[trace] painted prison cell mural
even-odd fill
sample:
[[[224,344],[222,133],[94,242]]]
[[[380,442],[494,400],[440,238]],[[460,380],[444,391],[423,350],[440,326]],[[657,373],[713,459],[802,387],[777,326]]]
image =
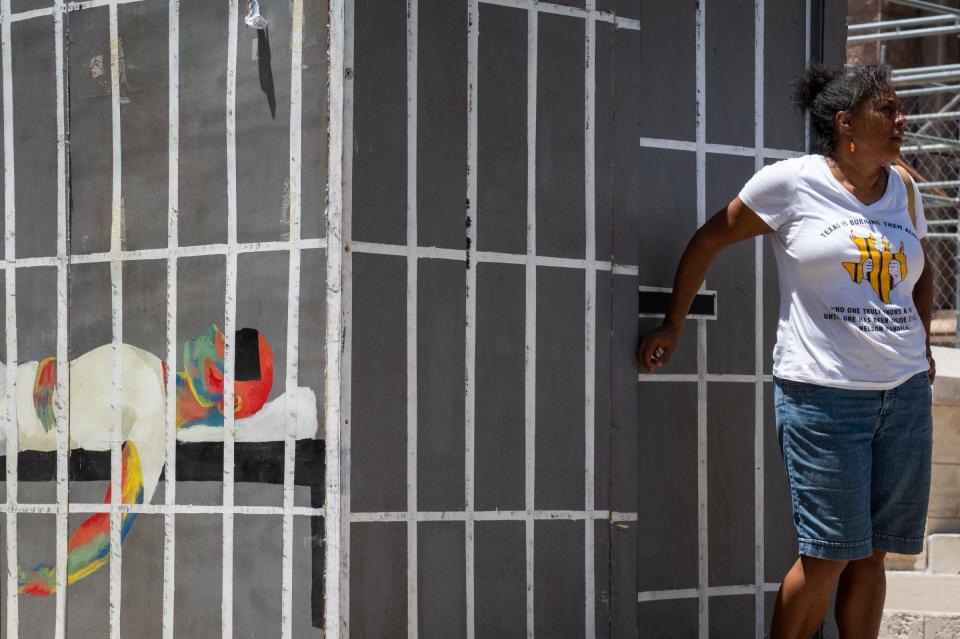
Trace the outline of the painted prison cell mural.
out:
[[[324,445],[318,417],[324,411],[324,387],[327,11],[325,0],[260,1],[265,30],[245,26],[246,3],[226,0],[142,0],[59,12],[43,3],[13,1],[8,47],[0,49],[0,68],[12,89],[3,97],[4,198],[0,336],[0,637],[202,637],[232,632],[248,637],[321,637],[323,624]]]

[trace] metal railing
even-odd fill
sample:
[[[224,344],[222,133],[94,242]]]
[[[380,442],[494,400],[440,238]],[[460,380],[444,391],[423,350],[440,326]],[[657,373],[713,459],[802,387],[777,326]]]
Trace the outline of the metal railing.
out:
[[[920,191],[928,227],[926,246],[927,262],[934,272],[934,320],[931,333],[933,343],[960,347],[960,333],[957,329],[960,317],[960,59],[947,59],[936,65],[893,69],[891,77],[907,119],[905,144],[901,148],[902,162],[911,169]],[[904,5],[923,11],[921,16],[850,25],[848,43],[881,42],[880,61],[885,62],[885,42],[910,38],[953,37],[960,34],[960,8],[925,0],[884,0],[890,4]]]

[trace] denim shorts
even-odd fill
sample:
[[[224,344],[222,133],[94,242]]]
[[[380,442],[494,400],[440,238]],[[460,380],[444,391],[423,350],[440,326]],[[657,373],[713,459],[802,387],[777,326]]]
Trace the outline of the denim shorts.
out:
[[[870,556],[874,550],[916,555],[922,551],[931,478],[932,400],[928,372],[919,373],[891,390],[855,390],[835,388],[774,378],[777,431],[788,477],[800,555],[836,560],[854,560]]]

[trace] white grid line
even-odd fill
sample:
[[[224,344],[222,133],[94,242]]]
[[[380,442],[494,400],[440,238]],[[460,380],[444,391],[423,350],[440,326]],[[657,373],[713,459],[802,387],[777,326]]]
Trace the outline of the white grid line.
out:
[[[223,398],[223,507],[222,533],[223,543],[221,619],[223,639],[232,639],[233,632],[234,494],[235,468],[235,417],[234,413],[235,373],[235,347],[237,276],[237,202],[236,119],[238,14],[238,0],[228,0],[228,27],[225,113],[226,124],[227,220],[227,245],[224,317]]]
[[[12,74],[10,12],[10,0],[0,0],[0,56],[2,56],[3,112],[4,129],[3,134],[4,175],[5,259],[15,259],[15,207],[14,142]],[[18,360],[17,336],[16,287],[15,274],[5,274],[6,383],[6,451],[19,451],[16,391]],[[6,517],[7,597],[7,638],[17,639],[19,626],[18,605],[19,600],[17,571],[14,567],[19,566],[16,513],[9,513]],[[6,498],[7,508],[16,507],[18,498],[17,467],[18,455],[7,453],[6,458]]]
[[[163,260],[222,255],[226,256],[231,251],[239,254],[269,252],[281,252],[290,250],[291,246],[299,250],[321,249],[326,247],[326,238],[302,239],[296,242],[282,241],[239,243],[233,246],[226,244],[216,244],[177,246],[175,245],[162,248],[120,251],[118,256],[111,252],[86,254],[72,254],[67,257],[70,264],[110,263],[117,259],[121,262],[149,260]],[[0,260],[0,270],[7,270],[57,266],[58,256],[30,257],[29,258]]]
[[[703,590],[699,588],[693,588],[638,592],[638,602],[643,603],[661,601],[687,599],[695,599],[704,594],[709,597],[722,596],[752,595],[756,592],[776,592],[779,588],[780,583],[760,583],[756,584],[731,585],[723,586],[712,586]]]
[[[698,512],[697,516],[698,536],[698,583],[700,587],[698,595],[698,639],[709,639],[709,601],[706,588],[709,580],[708,537],[708,518],[707,413],[707,385],[706,380],[707,358],[706,323],[704,319],[697,319],[697,424],[697,476]],[[706,91],[705,76],[706,72],[705,35],[705,0],[696,3],[695,25],[696,113],[696,173],[697,225],[699,229],[706,221],[706,187],[705,182],[706,160],[706,113],[705,98]]]
[[[475,510],[471,513],[464,511],[420,511],[413,513],[403,511],[365,512],[354,512],[349,515],[350,523],[372,523],[422,521],[432,522],[449,521],[467,521],[471,518],[476,521],[551,521],[560,520],[593,522],[603,520],[613,523],[636,522],[639,515],[635,512],[611,512],[607,510],[584,511],[580,510],[505,510],[479,511]]]
[[[56,519],[55,614],[55,635],[58,639],[64,637],[66,632],[66,596],[69,519],[68,472],[69,437],[69,279],[67,256],[69,252],[69,239],[67,159],[66,152],[67,137],[66,100],[66,84],[68,80],[64,67],[65,20],[62,11],[62,0],[56,0],[54,4],[55,75],[56,85],[57,153],[57,321],[55,410],[56,414],[56,501],[64,505],[63,512],[58,512]]]
[[[615,24],[617,28],[631,30],[640,30],[640,21],[615,15],[609,12],[597,11],[594,2],[585,9],[535,0],[480,0],[481,3],[536,12],[572,17],[577,17],[587,19],[591,21],[600,21]]]
[[[536,418],[536,323],[537,319],[536,206],[536,152],[537,136],[536,126],[538,47],[538,14],[534,7],[527,12],[527,110],[526,115],[527,137],[527,211],[525,279],[524,429],[525,489],[525,551],[526,637],[530,639],[534,637],[534,598],[535,519],[533,514],[535,510]]]
[[[718,155],[727,155],[749,157],[754,157],[759,150],[763,157],[777,159],[785,159],[803,156],[804,152],[788,149],[766,148],[761,145],[757,147],[729,145],[705,142],[702,147],[706,153]],[[698,141],[690,141],[645,137],[639,137],[639,145],[644,148],[652,148],[693,152],[697,152],[701,147]]]
[[[584,360],[584,507],[587,512],[594,511],[595,458],[595,345],[596,323],[596,200],[595,159],[596,88],[596,25],[594,20],[596,0],[586,0],[584,77],[584,171],[585,223]],[[591,639],[596,636],[596,588],[595,525],[593,520],[584,519],[584,573],[585,577],[584,608],[584,638]]]
[[[299,385],[299,347],[301,254],[297,246],[301,232],[302,198],[301,188],[302,130],[302,68],[304,8],[302,0],[294,0],[291,4],[291,81],[289,163],[289,260],[287,302],[286,389],[286,429],[284,442],[282,571],[281,584],[281,639],[293,639],[293,570],[295,486],[296,436],[298,429],[297,402],[289,393]]]
[[[352,174],[352,85],[345,85],[346,70],[353,64],[353,3],[342,0],[329,0],[328,70],[328,114],[329,120],[326,224],[328,249],[326,258],[325,393],[324,420],[325,457],[324,526],[325,543],[324,598],[324,634],[330,639],[349,635],[350,499],[351,428],[350,423],[352,313],[352,259],[344,250],[351,233],[351,194],[344,184],[349,184]]]
[[[0,513],[33,514],[60,514],[68,511],[71,513],[108,514],[113,510],[110,503],[82,503],[72,502],[67,505],[31,503],[26,504],[6,505],[0,504]],[[125,514],[149,515],[166,514],[193,515],[212,515],[223,514],[231,509],[215,505],[193,505],[177,504],[170,506],[163,504],[121,504],[116,507],[116,511]],[[286,512],[283,507],[257,506],[245,506],[241,505],[232,507],[233,514],[250,515],[282,515]],[[293,515],[299,517],[324,516],[324,508],[296,507],[291,510]]]
[[[407,378],[406,399],[406,469],[407,511],[412,514],[418,510],[418,366],[417,352],[418,326],[417,322],[418,278],[418,264],[416,252],[412,248],[417,246],[417,124],[418,0],[407,0],[406,47],[407,134],[406,208],[407,272],[406,308],[406,374]],[[416,520],[411,516],[407,520],[407,638],[414,639],[418,638],[418,530]]]
[[[111,409],[112,427],[110,484],[111,489],[109,586],[110,639],[120,639],[120,622],[122,577],[121,514],[117,508],[122,502],[122,438],[123,376],[122,352],[123,340],[123,295],[122,262],[119,258],[122,247],[123,212],[122,207],[122,153],[119,88],[120,84],[118,18],[116,1],[109,2],[110,63],[111,79],[112,171],[112,200],[110,261],[111,299],[111,315],[112,395]]]
[[[167,245],[166,338],[166,376],[165,383],[168,390],[166,397],[165,434],[165,475],[164,550],[162,624],[163,639],[174,639],[176,522],[173,510],[176,505],[176,394],[177,366],[178,267],[177,259],[179,224],[178,216],[179,184],[179,0],[169,0],[168,16],[168,193]]]
[[[763,585],[765,565],[764,508],[764,411],[763,365],[764,353],[763,347],[764,331],[763,313],[764,295],[764,254],[762,235],[754,238],[755,286],[755,325],[754,356],[755,382],[754,459],[754,531],[755,633],[756,639],[764,639],[765,625],[765,602],[763,594]],[[754,157],[754,170],[759,171],[763,166],[764,158],[760,150],[764,148],[764,71],[765,9],[764,0],[755,0],[754,49],[754,146],[757,151]]]
[[[474,524],[475,488],[474,476],[475,466],[476,336],[477,305],[476,294],[478,264],[468,257],[465,287],[464,438],[464,505],[466,518],[464,528],[466,639],[475,639],[475,613],[474,568],[475,528]],[[477,152],[478,126],[478,75],[480,9],[478,0],[467,0],[467,122],[466,229],[468,254],[476,252],[478,235],[477,182],[478,161]]]

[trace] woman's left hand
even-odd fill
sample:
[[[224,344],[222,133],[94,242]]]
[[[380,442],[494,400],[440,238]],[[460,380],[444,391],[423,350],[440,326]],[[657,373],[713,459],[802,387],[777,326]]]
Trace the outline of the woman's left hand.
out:
[[[926,354],[927,359],[929,364],[929,374],[931,386],[934,383],[936,374],[936,364],[931,350],[928,347]]]

